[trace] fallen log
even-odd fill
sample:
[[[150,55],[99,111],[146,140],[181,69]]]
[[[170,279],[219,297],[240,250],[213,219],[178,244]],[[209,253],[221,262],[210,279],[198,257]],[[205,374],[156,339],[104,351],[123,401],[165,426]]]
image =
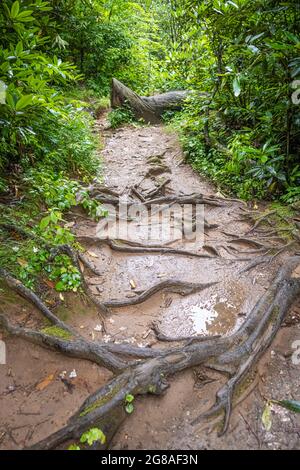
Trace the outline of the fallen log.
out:
[[[140,96],[115,78],[113,78],[111,92],[111,106],[114,108],[120,107],[126,105],[130,107],[137,119],[143,118],[146,123],[151,123],[156,124],[161,122],[161,117],[164,112],[170,110],[180,110],[184,102],[184,101],[191,92],[189,91],[173,91],[148,97],[144,97]]]

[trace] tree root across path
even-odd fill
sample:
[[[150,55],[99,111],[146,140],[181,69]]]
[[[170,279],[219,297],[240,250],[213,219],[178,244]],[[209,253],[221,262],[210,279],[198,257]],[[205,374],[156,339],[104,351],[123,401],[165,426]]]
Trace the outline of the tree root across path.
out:
[[[121,252],[134,253],[152,253],[167,254],[171,254],[203,258],[215,258],[216,256],[211,255],[207,253],[202,253],[194,252],[182,249],[179,249],[168,247],[161,245],[145,245],[141,243],[137,243],[126,240],[113,240],[108,238],[104,239],[88,236],[78,236],[77,240],[82,243],[93,244],[105,244],[109,246],[112,250]],[[202,248],[212,251],[214,249],[206,245]]]
[[[172,293],[176,293],[185,296],[202,290],[210,287],[218,283],[217,282],[205,283],[193,283],[176,280],[166,280],[156,284],[135,297],[129,299],[121,300],[111,300],[102,302],[103,307],[108,309],[111,308],[116,308],[140,304],[148,299],[155,294],[163,290],[165,290]]]
[[[215,404],[212,408],[195,420],[192,424],[197,424],[201,421],[223,412],[224,416],[221,433],[227,430],[234,402],[238,397],[248,373],[270,345],[282,323],[291,305],[300,293],[300,278],[299,274],[300,256],[295,256],[290,258],[280,270],[268,289],[251,311],[242,326],[234,333],[227,337],[207,338],[195,338],[180,346],[152,350],[148,348],[141,348],[140,360],[128,362],[127,357],[131,355],[138,357],[139,348],[129,347],[122,345],[92,343],[76,336],[73,340],[64,339],[62,343],[50,344],[47,335],[11,325],[5,316],[0,316],[2,327],[12,334],[19,336],[47,347],[52,347],[66,354],[73,349],[75,355],[98,363],[99,355],[106,356],[109,352],[114,359],[121,357],[117,366],[112,367],[112,360],[110,356],[105,366],[114,371],[117,375],[97,392],[91,395],[71,418],[67,425],[32,447],[32,449],[52,449],[63,446],[72,440],[79,439],[83,432],[95,426],[101,428],[106,435],[108,442],[124,418],[124,403],[128,394],[137,395],[150,393],[158,395],[164,392],[168,386],[166,378],[175,373],[194,366],[203,365],[227,374],[229,378],[226,384],[218,391]],[[98,346],[102,350],[97,352],[97,357],[90,357],[91,344],[95,350]],[[143,356],[147,351],[150,356]],[[78,353],[79,343],[81,348]]]

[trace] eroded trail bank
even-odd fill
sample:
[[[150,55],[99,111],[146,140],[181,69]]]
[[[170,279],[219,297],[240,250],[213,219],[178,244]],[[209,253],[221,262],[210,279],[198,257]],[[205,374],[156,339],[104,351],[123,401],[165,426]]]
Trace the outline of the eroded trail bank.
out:
[[[95,129],[104,136],[104,185],[89,189],[108,207],[115,206],[120,198],[131,203],[149,203],[182,204],[186,202],[200,203],[204,208],[204,245],[195,246],[181,239],[171,244],[158,245],[120,240],[98,241],[96,224],[80,214],[70,216],[74,231],[85,249],[84,260],[80,265],[88,288],[99,308],[94,311],[89,304],[65,298],[64,308],[55,309],[55,314],[78,330],[87,341],[104,346],[111,345],[111,353],[126,346],[141,350],[140,362],[127,361],[128,357],[116,364],[121,382],[126,384],[127,392],[137,391],[133,413],[119,420],[121,424],[111,443],[112,448],[146,449],[259,448],[299,448],[299,418],[276,407],[272,428],[268,432],[262,427],[261,416],[267,399],[299,398],[299,366],[291,361],[293,341],[300,339],[299,320],[299,306],[295,303],[289,313],[284,327],[277,332],[276,317],[267,308],[273,301],[283,316],[296,296],[287,289],[299,278],[298,260],[277,281],[276,288],[272,294],[273,280],[297,249],[296,245],[254,222],[257,218],[243,202],[223,198],[214,187],[185,164],[177,138],[160,126],[128,127],[112,131],[105,128],[105,122],[101,119]],[[66,359],[62,354],[50,352],[11,336],[8,342],[10,363],[2,369],[1,398],[6,405],[1,411],[4,432],[1,444],[4,448],[30,446],[62,427],[86,397],[111,379],[112,374],[102,367],[80,359]],[[231,398],[240,405],[233,410],[227,433],[217,438],[221,418],[204,423],[196,419],[214,404],[216,391],[247,366],[248,357],[253,357],[252,366]],[[150,392],[154,392],[154,385],[165,391],[162,396],[140,396],[139,379],[146,371],[138,366],[147,362],[147,355],[154,358],[149,370],[168,375],[169,389],[163,383],[144,380]],[[38,312],[28,320],[28,304],[16,308],[16,298],[6,298],[7,312],[16,315],[17,323],[27,327],[37,323]],[[149,227],[141,220],[139,227],[142,239]],[[267,294],[271,297],[266,298],[260,312],[254,305]],[[247,349],[244,343],[249,331],[255,336]],[[209,337],[203,347],[203,362],[199,336]],[[50,383],[37,383],[37,372],[41,378],[48,377]],[[89,404],[80,409],[85,417],[90,410]],[[29,352],[21,359],[17,352],[23,349]],[[72,431],[65,440],[72,440],[76,432]],[[259,314],[265,317],[266,328],[262,325]],[[278,334],[269,349],[273,332]],[[74,368],[78,377],[68,377]],[[235,359],[231,361],[225,356],[229,352]],[[260,348],[265,354],[259,362]],[[170,348],[174,348],[174,354],[167,355]],[[238,346],[245,348],[238,354]],[[280,299],[276,298],[277,291],[281,293]],[[173,224],[179,223],[174,215]],[[289,278],[285,287],[285,275]],[[14,410],[13,418],[9,411]]]

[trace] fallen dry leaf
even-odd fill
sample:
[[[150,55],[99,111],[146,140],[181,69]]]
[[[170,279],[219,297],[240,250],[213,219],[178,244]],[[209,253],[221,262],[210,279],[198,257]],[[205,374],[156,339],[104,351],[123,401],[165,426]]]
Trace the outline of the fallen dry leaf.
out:
[[[49,288],[54,289],[55,285],[56,284],[52,281],[48,279],[44,279],[43,281]]]
[[[17,260],[18,264],[22,267],[26,267],[28,264],[29,263],[25,260],[21,258],[18,258]]]
[[[51,374],[48,376],[42,381],[38,384],[36,386],[36,390],[41,391],[43,390],[51,384],[54,379],[54,374]]]
[[[90,251],[87,251],[87,254],[91,256],[91,257],[98,258],[98,255],[92,251],[88,250]]]
[[[79,264],[81,272],[84,272],[85,268],[84,264],[79,260]]]
[[[134,280],[132,278],[130,281],[131,288],[134,289],[136,288],[136,285]]]

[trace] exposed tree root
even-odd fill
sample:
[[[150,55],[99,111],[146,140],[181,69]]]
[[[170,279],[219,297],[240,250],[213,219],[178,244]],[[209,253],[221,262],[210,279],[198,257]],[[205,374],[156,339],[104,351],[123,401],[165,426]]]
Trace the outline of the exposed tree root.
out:
[[[172,254],[179,255],[196,257],[201,258],[216,258],[208,254],[202,253],[193,252],[186,250],[167,247],[155,245],[149,246],[138,243],[131,242],[125,241],[107,239],[103,239],[95,237],[87,236],[77,236],[78,240],[83,243],[94,244],[105,244],[109,246],[112,250],[121,252],[134,253],[149,253]]]
[[[213,339],[221,337],[220,335],[210,336],[197,335],[191,336],[185,336],[171,337],[167,335],[166,335],[162,332],[161,331],[157,322],[152,322],[152,324],[151,328],[153,331],[156,337],[159,341],[166,342],[180,342],[184,341],[189,343],[190,344],[194,341],[205,341],[209,339]]]
[[[165,189],[165,187],[172,181],[170,180],[172,179],[168,178],[160,184],[159,185],[158,187],[153,190],[148,192],[146,195],[146,199],[150,198],[150,199],[155,197],[153,196],[156,196]]]
[[[228,205],[231,200],[224,199],[211,196],[205,196],[201,194],[194,193],[189,195],[173,195],[163,196],[152,199],[148,199],[139,203],[147,207],[148,207],[154,204],[158,205],[169,204],[204,204],[216,207],[223,207]],[[120,203],[120,198],[112,196],[108,196],[102,193],[98,193],[94,198],[104,203],[108,204],[117,205]],[[136,205],[138,202],[130,200],[126,202],[129,208],[132,205]],[[141,195],[139,192],[138,198],[139,200]],[[136,191],[137,189],[135,186],[134,188]]]
[[[31,342],[32,343],[42,346],[72,357],[89,360],[114,372],[117,372],[123,370],[128,367],[128,364],[124,361],[120,359],[107,349],[105,343],[102,344],[96,343],[86,340],[75,333],[67,339],[60,338],[60,337],[18,326],[14,326],[4,315],[0,315],[0,324],[8,333]],[[65,324],[59,326],[65,331],[69,331],[71,329]]]
[[[149,200],[144,203],[147,207],[148,206],[155,204],[159,205],[166,204],[205,204],[217,207],[222,207],[227,205],[225,200],[216,198],[212,196],[205,196],[201,194],[194,193],[190,195],[179,195],[181,196],[174,195],[164,196]]]
[[[194,283],[186,282],[178,280],[166,280],[156,284],[135,297],[129,299],[121,300],[111,300],[102,302],[102,305],[106,308],[116,308],[140,304],[148,299],[155,294],[163,290],[170,292],[179,294],[185,296],[205,289],[217,284],[216,282],[206,283]]]
[[[265,255],[263,256],[259,256],[255,258],[250,262],[248,266],[239,271],[240,274],[244,273],[252,269],[261,264],[267,263],[269,264],[279,255],[286,250],[287,250],[292,247],[296,244],[296,241],[292,241],[282,246],[276,247],[272,247],[274,248],[267,250],[263,250],[265,251]],[[273,251],[276,250],[275,252]]]
[[[272,257],[270,256],[258,256],[245,267],[238,272],[241,274],[245,273],[247,272],[259,265],[262,264],[269,263],[272,261]]]
[[[102,185],[98,183],[97,183],[90,185],[87,189],[87,190],[92,198],[94,196],[97,194],[107,194],[116,198],[120,197],[120,194],[116,191],[106,186]]]
[[[94,274],[98,276],[102,276],[104,274],[94,266],[82,253],[78,253],[78,257],[82,264],[86,267]]]
[[[234,238],[227,241],[229,243],[240,243],[252,245],[260,248],[269,249],[273,247],[265,244],[256,239],[252,239],[244,237],[236,237],[238,238]]]
[[[145,198],[138,190],[134,185],[131,189],[131,193],[137,197],[141,202],[145,202]]]
[[[256,230],[261,224],[266,222],[270,216],[276,214],[276,210],[272,210],[274,211],[270,211],[266,214],[264,214],[257,218],[256,219],[255,223],[253,225],[246,234],[248,235],[249,234]]]
[[[296,269],[300,264],[300,256],[296,256],[289,259],[280,270],[266,293],[262,296],[238,331],[227,337],[210,339],[195,340],[179,347],[172,347],[160,351],[159,355],[130,366],[98,391],[90,396],[64,427],[32,447],[34,449],[52,449],[64,445],[72,439],[78,439],[84,431],[95,426],[100,427],[107,435],[108,441],[120,422],[124,419],[124,404],[127,393],[135,395],[150,393],[161,394],[167,388],[166,377],[187,368],[202,364],[220,370],[228,372],[230,377],[227,383],[221,388],[217,394],[216,404],[199,418],[193,421],[195,425],[205,418],[209,418],[217,413],[224,412],[224,418],[222,433],[228,428],[233,402],[240,391],[244,380],[257,361],[270,345],[282,323],[287,312],[295,299],[300,293],[300,279]]]
[[[71,327],[67,325],[53,314],[50,310],[35,293],[26,287],[19,281],[14,278],[4,269],[0,268],[0,277],[6,282],[9,287],[36,306],[43,316],[53,324],[67,331],[72,335],[76,333]]]

